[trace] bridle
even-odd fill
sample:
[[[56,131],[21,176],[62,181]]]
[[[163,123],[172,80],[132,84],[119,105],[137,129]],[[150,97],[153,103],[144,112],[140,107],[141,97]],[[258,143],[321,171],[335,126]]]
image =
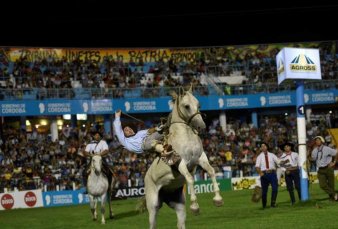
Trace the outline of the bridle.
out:
[[[91,171],[92,172],[96,173],[95,167],[93,159],[94,155],[89,156],[91,157],[91,163],[90,167]],[[102,169],[102,161],[101,159],[100,166]]]
[[[176,105],[177,110],[178,114],[178,116],[184,121],[180,121],[170,122],[170,126],[172,124],[179,123],[181,123],[185,124],[195,131],[198,131],[195,128],[190,125],[192,121],[195,116],[199,115],[203,116],[203,113],[202,113],[198,110],[192,115],[187,119],[184,115],[179,106],[180,102],[180,97],[182,96],[178,96],[177,98]]]

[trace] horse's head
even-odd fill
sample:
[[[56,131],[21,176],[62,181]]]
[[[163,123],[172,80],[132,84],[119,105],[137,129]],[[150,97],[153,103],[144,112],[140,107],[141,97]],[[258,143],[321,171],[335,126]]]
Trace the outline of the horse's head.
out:
[[[96,173],[94,174],[99,175],[101,173],[102,165],[102,157],[99,155],[94,155],[92,158],[91,165],[91,169]]]
[[[195,129],[205,129],[206,125],[204,121],[200,112],[200,106],[199,102],[196,98],[192,93],[192,88],[191,88],[187,91],[180,92],[179,96],[175,93],[172,93],[173,100],[175,101],[175,105],[173,109],[173,119],[176,118],[181,119],[175,121],[182,121],[184,122]],[[171,120],[174,121],[176,120]]]

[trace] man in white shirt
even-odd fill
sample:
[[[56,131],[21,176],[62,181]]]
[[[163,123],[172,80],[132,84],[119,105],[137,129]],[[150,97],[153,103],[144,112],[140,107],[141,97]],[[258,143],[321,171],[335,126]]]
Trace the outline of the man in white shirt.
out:
[[[90,160],[87,160],[87,164],[85,170],[83,174],[84,178],[84,185],[86,188],[88,175],[88,170],[90,163],[91,159],[90,157],[92,155],[100,155],[102,158],[103,171],[105,175],[106,175],[108,179],[109,187],[110,187],[112,180],[112,173],[109,167],[109,166],[104,158],[107,154],[108,156],[109,148],[107,143],[103,138],[102,140],[102,135],[99,131],[95,131],[91,134],[93,134],[93,139],[90,143],[86,145],[85,149],[82,153],[84,157],[89,158],[90,158]]]
[[[297,191],[299,200],[301,200],[300,179],[299,162],[298,157],[299,159],[298,153],[294,152],[293,147],[295,146],[291,143],[289,142],[285,142],[280,148],[284,151],[280,158],[281,162],[285,162],[281,165],[285,170],[285,178],[287,189],[289,193],[291,201],[291,205],[294,205],[295,201],[294,191],[294,187]]]
[[[262,190],[262,203],[263,209],[266,208],[267,202],[267,197],[268,187],[270,184],[272,188],[271,201],[271,208],[275,208],[276,206],[276,201],[278,190],[278,182],[276,172],[277,165],[280,164],[276,155],[268,151],[268,144],[263,142],[262,144],[261,142],[261,152],[258,156],[256,160],[256,165],[255,165],[257,173],[260,175],[260,178]]]
[[[121,116],[121,110],[117,110],[115,113],[115,119],[113,123],[115,135],[116,135],[121,145],[129,151],[139,154],[145,151],[154,150],[159,153],[163,153],[164,149],[163,145],[159,142],[163,140],[163,135],[160,131],[160,129],[151,128],[149,129],[141,130],[135,133],[133,129],[126,125],[122,130],[122,126],[120,118]]]

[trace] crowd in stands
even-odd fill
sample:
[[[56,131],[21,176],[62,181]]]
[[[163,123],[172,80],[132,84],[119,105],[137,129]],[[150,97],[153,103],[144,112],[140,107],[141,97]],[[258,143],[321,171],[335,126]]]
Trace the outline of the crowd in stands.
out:
[[[69,61],[65,56],[61,59],[51,56],[43,58],[39,57],[32,61],[26,56],[22,56],[14,62],[9,62],[5,55],[0,53],[0,81],[2,89],[13,89],[6,92],[10,93],[1,96],[8,97],[21,98],[25,95],[35,95],[33,99],[56,98],[54,97],[73,98],[79,95],[76,89],[91,89],[91,98],[105,97],[114,98],[124,97],[126,93],[137,88],[151,89],[139,94],[146,97],[159,97],[159,89],[178,86],[192,83],[198,88],[201,95],[207,95],[211,92],[207,88],[208,83],[203,76],[211,77],[225,76],[236,77],[245,76],[245,80],[235,86],[251,85],[255,87],[250,91],[261,92],[268,92],[265,84],[271,84],[275,86],[270,90],[275,90],[277,83],[275,56],[281,50],[273,45],[259,45],[257,49],[243,48],[233,49],[226,47],[204,48],[202,54],[193,60],[176,60],[172,58],[160,58],[156,61],[146,62],[142,58],[125,60],[117,58],[103,58],[99,63],[97,60],[76,58]],[[337,66],[338,60],[335,47],[335,42],[328,42],[314,43],[314,48],[320,48],[322,74],[323,80],[337,80]],[[225,82],[218,85],[226,93],[237,93],[234,89],[229,91]],[[295,47],[300,47],[300,44],[291,44]],[[329,83],[328,87],[337,86]]]
[[[176,87],[187,84],[193,83],[201,96],[210,94],[209,84],[204,77],[221,76],[228,76],[232,77],[245,76],[246,80],[239,85],[230,86],[240,88],[246,85],[254,85],[253,92],[267,92],[266,84],[270,83],[277,86],[275,55],[280,51],[277,47],[266,52],[268,45],[259,45],[257,49],[248,53],[245,48],[232,49],[224,47],[204,48],[202,54],[192,61],[183,60],[177,61],[171,58],[165,60],[160,58],[154,62],[145,62],[142,58],[129,60],[125,62],[118,58],[104,58],[99,62],[89,59],[83,60],[76,58],[70,62],[67,58],[58,59],[51,56],[44,58],[36,58],[33,62],[23,55],[14,62],[10,62],[3,52],[0,52],[0,99],[20,99],[27,95],[33,95],[32,99],[59,98],[71,99],[77,96],[76,89],[92,89],[88,99],[126,97],[127,93],[138,88],[150,89],[137,96],[154,97],[162,96],[159,91],[167,87]],[[68,190],[82,187],[82,173],[86,161],[78,154],[91,139],[90,128],[65,128],[59,132],[58,141],[52,142],[48,134],[35,131],[29,133],[9,126],[3,125],[0,141],[0,191],[17,189],[22,190],[40,188],[47,190]],[[232,177],[255,175],[254,163],[261,141],[267,142],[274,153],[279,154],[278,145],[287,140],[297,143],[296,117],[288,116],[282,119],[267,117],[259,122],[259,128],[255,128],[252,124],[237,120],[228,121],[227,130],[223,132],[218,121],[213,121],[205,132],[200,133],[208,158],[218,174],[223,173],[224,167],[231,167]],[[151,154],[133,154],[122,148],[113,136],[106,136],[110,151],[108,162],[112,165],[120,187],[127,187],[129,179],[134,186],[142,186],[145,173],[155,155]],[[321,86],[338,88],[337,73],[337,57],[336,42],[328,42],[314,43],[315,47],[320,49],[322,73],[323,80],[334,80],[335,84],[329,83]],[[332,144],[330,137],[326,130],[329,127],[324,117],[314,122],[309,122],[307,127],[308,151],[312,146],[312,137],[319,135],[324,136],[328,144]],[[220,84],[225,94],[233,94],[236,90],[225,84]],[[196,177],[204,177],[203,171],[198,169]],[[298,43],[292,46],[299,47]]]
[[[52,142],[49,134],[39,133],[35,130],[29,133],[17,130],[9,126],[5,126],[0,144],[0,192],[18,190],[23,190],[40,188],[44,190],[69,190],[78,189],[83,186],[83,171],[85,167],[86,159],[77,154],[83,151],[85,146],[91,139],[91,129],[64,127],[59,133],[58,141]],[[231,177],[252,176],[257,175],[254,167],[255,159],[260,151],[260,144],[263,140],[269,144],[273,153],[279,154],[280,150],[278,146],[287,140],[297,143],[296,117],[288,116],[283,119],[266,116],[260,120],[260,127],[256,128],[252,124],[231,118],[224,133],[218,120],[213,120],[205,131],[200,133],[204,148],[210,161],[218,176],[222,177],[224,167],[231,167]],[[128,187],[128,179],[132,186],[143,186],[145,173],[156,155],[151,153],[135,154],[123,149],[114,136],[104,136],[108,143],[110,152],[106,160],[112,166],[118,181],[117,186],[121,188]],[[327,131],[328,125],[324,115],[321,115],[319,120],[309,122],[307,128],[308,150],[311,150],[314,136],[321,135],[325,137],[327,144],[332,145],[332,140]],[[199,167],[195,178],[200,179],[204,177],[204,171]],[[310,169],[315,171],[313,164]]]

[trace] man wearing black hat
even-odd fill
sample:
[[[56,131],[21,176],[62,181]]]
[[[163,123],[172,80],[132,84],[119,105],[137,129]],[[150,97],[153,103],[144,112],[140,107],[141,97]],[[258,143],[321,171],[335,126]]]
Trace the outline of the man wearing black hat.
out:
[[[289,193],[291,201],[291,205],[292,205],[296,202],[294,192],[294,187],[297,191],[299,200],[301,200],[300,179],[300,174],[298,165],[299,163],[298,155],[293,149],[294,145],[289,142],[285,142],[280,148],[284,151],[280,158],[281,162],[281,166],[285,169],[285,178],[287,189]]]
[[[324,191],[329,195],[330,200],[334,201],[338,201],[338,195],[335,191],[335,186],[334,167],[338,159],[337,149],[333,149],[323,144],[326,142],[322,136],[317,136],[314,138],[315,142],[315,146],[311,154],[311,160],[316,161],[317,169],[317,174],[319,182],[320,188]]]
[[[108,179],[109,187],[110,187],[112,180],[112,173],[109,167],[109,166],[104,158],[107,154],[108,156],[109,149],[108,145],[106,141],[102,139],[101,133],[98,131],[92,131],[93,139],[89,144],[87,144],[85,149],[83,152],[83,156],[88,158],[92,155],[97,154],[95,155],[99,155],[104,159],[102,160],[103,170],[104,174],[106,175]],[[90,160],[87,160],[87,163],[86,168],[84,172],[84,185],[86,188],[87,183],[88,173],[88,168],[90,164]]]
[[[271,207],[274,208],[276,207],[276,200],[278,192],[278,182],[276,172],[277,165],[279,164],[279,161],[276,155],[270,152],[268,152],[268,144],[266,143],[261,143],[261,152],[258,156],[256,160],[256,165],[255,165],[257,173],[260,175],[260,178],[262,190],[262,203],[263,209],[266,208],[267,202],[267,197],[268,187],[270,184],[272,188],[271,201]]]

